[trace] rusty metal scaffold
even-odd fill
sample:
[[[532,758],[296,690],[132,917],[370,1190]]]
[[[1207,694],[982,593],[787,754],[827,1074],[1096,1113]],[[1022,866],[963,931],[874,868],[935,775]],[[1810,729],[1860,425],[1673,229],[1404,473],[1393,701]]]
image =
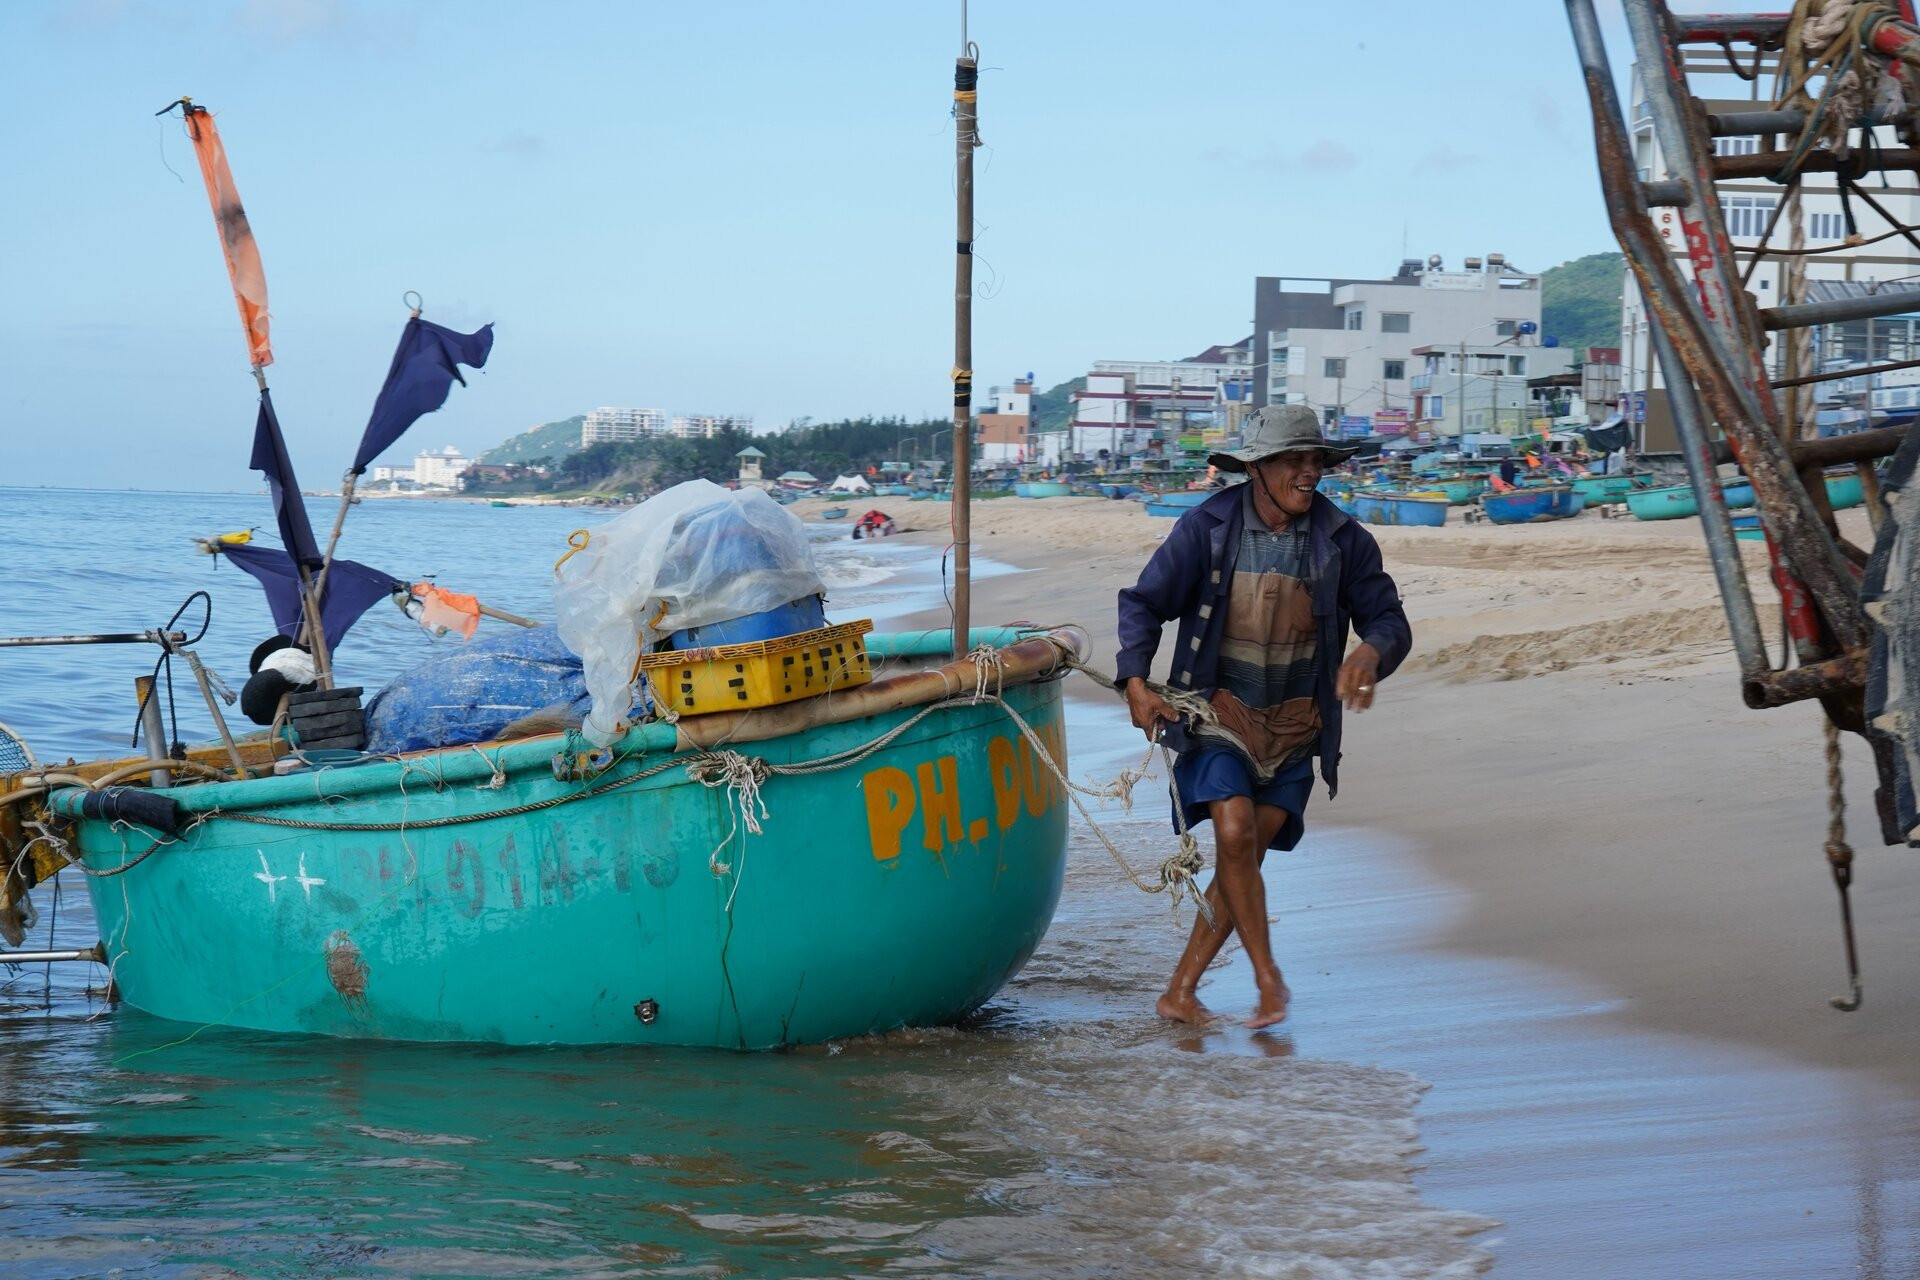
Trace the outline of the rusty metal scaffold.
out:
[[[1908,432],[1903,426],[1830,439],[1814,439],[1811,397],[1793,390],[1835,376],[1868,378],[1900,363],[1823,374],[1781,360],[1768,369],[1768,337],[1821,325],[1920,311],[1920,298],[1909,288],[1820,303],[1792,297],[1762,309],[1747,288],[1756,262],[1767,256],[1783,262],[1818,251],[1773,244],[1776,227],[1807,173],[1824,173],[1888,224],[1885,233],[1920,249],[1920,228],[1902,225],[1860,185],[1882,174],[1920,171],[1920,40],[1910,3],[1800,4],[1792,13],[1675,15],[1663,0],[1622,0],[1645,98],[1635,106],[1649,124],[1667,172],[1643,173],[1620,102],[1593,0],[1565,0],[1591,104],[1599,170],[1611,225],[1639,288],[1740,669],[1742,696],[1753,708],[1817,698],[1835,726],[1864,735],[1875,750],[1881,830],[1888,843],[1908,842],[1920,827],[1911,821],[1919,723],[1869,712],[1868,686],[1887,650],[1878,604],[1888,555],[1855,545],[1842,534],[1828,500],[1824,467],[1855,465],[1882,545],[1897,532],[1881,515],[1875,463],[1900,451]],[[1768,652],[1715,467],[1735,461],[1752,482],[1793,653],[1777,667]],[[1715,183],[1733,178],[1772,180],[1784,194],[1757,246],[1733,243]],[[1695,91],[1697,79],[1732,74],[1750,82],[1769,67],[1778,75],[1779,99],[1768,110],[1719,111]],[[1752,154],[1716,155],[1714,138],[1758,137]],[[1885,593],[1905,593],[1904,579],[1885,583]],[[1675,243],[1688,263],[1690,279],[1676,262]]]

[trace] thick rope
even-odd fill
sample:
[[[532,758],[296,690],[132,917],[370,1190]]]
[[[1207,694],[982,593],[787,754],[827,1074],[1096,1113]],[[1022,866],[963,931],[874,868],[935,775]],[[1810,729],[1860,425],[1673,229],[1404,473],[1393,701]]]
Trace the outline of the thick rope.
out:
[[[1845,800],[1842,779],[1839,730],[1829,718],[1824,722],[1826,772],[1829,804],[1829,826],[1824,850],[1832,873],[1839,898],[1848,967],[1849,995],[1830,998],[1830,1004],[1839,1011],[1851,1012],[1861,1008],[1863,996],[1856,942],[1850,904],[1853,852],[1845,837]]]

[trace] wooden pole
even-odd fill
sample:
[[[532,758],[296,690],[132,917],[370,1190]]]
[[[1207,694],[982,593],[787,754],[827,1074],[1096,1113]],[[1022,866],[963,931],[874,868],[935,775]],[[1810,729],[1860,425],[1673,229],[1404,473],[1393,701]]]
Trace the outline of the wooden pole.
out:
[[[952,631],[954,657],[963,657],[970,648],[970,504],[972,339],[971,306],[973,291],[973,153],[979,144],[977,128],[977,48],[963,40],[963,54],[957,59],[955,72],[956,210],[955,350],[952,374],[954,485],[952,503],[955,579]]]
[[[304,639],[315,663],[317,682],[322,689],[332,689],[330,658],[321,619],[318,589],[309,568],[299,562],[297,548],[288,547],[288,554],[293,558],[301,586],[303,623],[297,638]],[[254,365],[252,370],[263,398],[268,389],[262,365]],[[296,487],[289,497],[291,501],[304,502]]]

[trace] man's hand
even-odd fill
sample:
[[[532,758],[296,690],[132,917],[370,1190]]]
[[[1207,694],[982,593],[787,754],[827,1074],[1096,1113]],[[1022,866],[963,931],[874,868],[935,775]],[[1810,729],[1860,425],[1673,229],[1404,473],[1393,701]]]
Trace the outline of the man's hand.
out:
[[[1125,694],[1133,724],[1144,732],[1150,741],[1156,738],[1160,724],[1176,722],[1180,716],[1171,705],[1149,688],[1144,680],[1134,676],[1126,683]]]
[[[1354,648],[1340,668],[1336,677],[1336,694],[1347,710],[1359,712],[1371,708],[1378,679],[1379,653],[1369,644],[1363,642]]]

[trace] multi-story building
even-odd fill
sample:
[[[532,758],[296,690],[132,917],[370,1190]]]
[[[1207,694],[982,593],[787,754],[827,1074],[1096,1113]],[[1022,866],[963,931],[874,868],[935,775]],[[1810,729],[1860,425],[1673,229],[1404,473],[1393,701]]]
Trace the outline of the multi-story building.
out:
[[[582,430],[582,445],[631,441],[664,433],[668,428],[668,418],[664,411],[652,408],[600,407],[587,413]]]
[[[1178,453],[1203,453],[1206,433],[1215,429],[1215,415],[1224,383],[1246,379],[1246,362],[1229,363],[1225,356],[1209,359],[1226,349],[1214,346],[1193,359],[1174,361],[1096,361],[1086,377],[1087,387],[1073,394],[1074,414],[1064,451],[1081,459],[1105,461],[1114,466],[1135,455],[1172,460]]]
[[[975,439],[978,447],[977,457],[985,464],[1022,463],[1032,459],[1030,435],[1033,383],[1032,374],[1017,379],[1011,387],[995,386],[989,389],[990,407],[977,415]]]
[[[714,439],[730,428],[750,433],[754,422],[752,415],[733,414],[727,415],[693,414],[675,414],[667,430],[672,437],[679,439]]]
[[[1823,251],[1804,255],[1809,301],[1820,300],[1819,281],[1850,282],[1844,289],[1908,279],[1920,273],[1920,251],[1899,235],[1881,236],[1891,228],[1861,199],[1842,200],[1836,174],[1808,173],[1802,176],[1798,227],[1806,249]],[[1787,258],[1766,255],[1749,267],[1764,237],[1772,248],[1793,248],[1794,221],[1781,206],[1785,189],[1763,177],[1727,178],[1715,183],[1723,218],[1741,268],[1751,272],[1747,287],[1761,308],[1796,301],[1782,295]],[[1621,337],[1623,397],[1646,450],[1677,450],[1662,378],[1653,355],[1648,314],[1631,270],[1625,272]],[[1639,63],[1631,74],[1630,117],[1635,162],[1642,180],[1668,177],[1668,164],[1655,132]],[[1873,177],[1870,197],[1905,225],[1920,223],[1920,178],[1908,171]],[[1659,207],[1650,214],[1677,261],[1687,257],[1677,211]],[[1756,156],[1772,142],[1755,136],[1725,136],[1712,140],[1716,156]],[[1747,98],[1702,99],[1706,110],[1717,113],[1761,110],[1767,105]],[[1772,82],[1772,56],[1766,56],[1759,67],[1760,76],[1748,86],[1728,76],[1728,93],[1747,93]],[[1878,146],[1900,147],[1891,126],[1871,130]],[[1778,377],[1785,343],[1776,340],[1768,349],[1769,366]],[[1691,280],[1691,266],[1680,260],[1681,276]],[[1894,321],[1875,321],[1893,333]],[[1862,243],[1847,243],[1856,232]]]
[[[1530,323],[1537,332],[1541,316],[1540,277],[1513,268],[1500,253],[1464,259],[1461,269],[1448,271],[1440,257],[1404,260],[1395,276],[1385,280],[1256,278],[1251,370],[1253,406],[1297,402],[1317,409],[1330,427],[1344,418],[1364,432],[1366,424],[1383,412],[1392,420],[1414,412],[1413,376],[1425,369],[1415,350],[1517,338]],[[1438,389],[1423,399],[1433,421],[1458,424],[1459,416]]]
[[[1526,434],[1533,418],[1528,381],[1571,371],[1575,354],[1570,348],[1540,346],[1533,334],[1519,333],[1502,343],[1455,342],[1415,348],[1411,355],[1421,370],[1408,381],[1413,396],[1411,423],[1438,436],[1459,436],[1462,432]]]
[[[424,450],[416,455],[412,475],[415,484],[423,488],[459,489],[461,474],[470,466],[470,459],[452,444],[435,451]]]

